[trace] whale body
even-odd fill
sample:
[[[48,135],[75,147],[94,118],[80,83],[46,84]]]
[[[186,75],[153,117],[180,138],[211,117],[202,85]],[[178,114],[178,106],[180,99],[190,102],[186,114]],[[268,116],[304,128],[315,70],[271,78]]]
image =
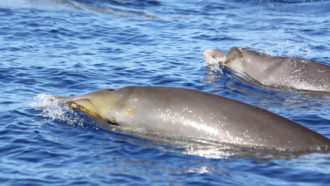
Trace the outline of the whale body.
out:
[[[247,104],[231,99],[212,94],[190,89],[163,87],[154,87],[133,86],[121,88],[116,90],[107,89],[99,90],[81,96],[73,97],[58,97],[59,102],[63,104],[67,104],[73,109],[78,109],[102,121],[139,132],[172,137],[183,137],[215,141],[221,143],[235,144],[236,145],[266,149],[274,149],[282,151],[323,151],[329,149],[330,145],[329,139],[303,126],[278,115],[251,105]]]
[[[233,71],[240,76],[249,78],[260,83],[260,84],[273,87],[290,88],[300,90],[330,92],[330,66],[314,61],[301,58],[293,57],[270,56],[270,55],[252,50],[248,47],[244,47],[240,49],[233,47],[227,52],[215,49],[209,49],[204,52],[204,58],[207,63],[211,65],[223,65]]]

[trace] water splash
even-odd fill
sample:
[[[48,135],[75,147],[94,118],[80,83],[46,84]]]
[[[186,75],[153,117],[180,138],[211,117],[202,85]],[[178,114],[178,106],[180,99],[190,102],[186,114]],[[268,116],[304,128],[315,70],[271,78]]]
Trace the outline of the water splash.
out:
[[[34,102],[30,103],[29,107],[36,109],[42,110],[41,117],[53,119],[51,120],[58,120],[70,124],[68,125],[77,126],[84,126],[85,121],[84,118],[79,115],[79,113],[72,111],[67,105],[63,104],[59,104],[58,99],[51,95],[43,94],[39,94],[35,97],[34,98]]]

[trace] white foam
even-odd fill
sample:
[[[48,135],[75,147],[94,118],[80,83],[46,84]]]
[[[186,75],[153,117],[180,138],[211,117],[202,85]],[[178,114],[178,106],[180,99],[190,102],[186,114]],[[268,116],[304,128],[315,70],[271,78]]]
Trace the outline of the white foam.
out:
[[[59,120],[67,123],[74,126],[76,125],[83,126],[84,124],[84,119],[80,117],[77,113],[73,112],[67,105],[63,104],[59,104],[57,99],[54,96],[45,94],[39,94],[35,97],[34,98],[34,102],[30,103],[29,107],[36,109],[42,110],[41,116],[45,118],[49,118],[53,120]]]

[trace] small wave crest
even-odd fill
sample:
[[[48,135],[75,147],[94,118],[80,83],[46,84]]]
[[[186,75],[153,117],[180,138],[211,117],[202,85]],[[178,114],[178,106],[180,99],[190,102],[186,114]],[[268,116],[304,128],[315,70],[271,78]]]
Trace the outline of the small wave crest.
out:
[[[34,98],[34,102],[30,103],[29,106],[30,107],[35,109],[42,110],[41,117],[48,118],[55,120],[61,121],[73,126],[83,126],[85,122],[84,118],[78,115],[80,114],[78,113],[73,111],[65,104],[59,104],[58,99],[55,97],[51,95],[43,94],[39,94],[35,97]]]

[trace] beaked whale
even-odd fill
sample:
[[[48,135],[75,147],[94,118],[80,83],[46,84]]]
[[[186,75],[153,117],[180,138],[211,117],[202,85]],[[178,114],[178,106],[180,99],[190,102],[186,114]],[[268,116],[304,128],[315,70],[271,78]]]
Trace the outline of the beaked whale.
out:
[[[184,137],[216,141],[220,143],[225,143],[265,149],[273,149],[281,151],[327,151],[330,147],[330,140],[327,138],[303,126],[278,115],[254,106],[231,99],[212,94],[190,89],[181,88],[136,86],[131,86],[114,90],[108,89],[98,90],[81,96],[73,97],[57,97],[60,104],[67,104],[73,109],[78,109],[100,120],[123,127],[140,132],[172,137]]]
[[[209,49],[204,52],[204,60],[210,65],[222,65],[227,67],[241,77],[246,77],[266,86],[281,88],[290,88],[298,90],[316,91],[325,92],[330,92],[330,66],[314,61],[301,58],[293,57],[270,56],[270,55],[252,50],[248,47],[244,47],[240,49],[233,47],[227,52],[216,49]]]

